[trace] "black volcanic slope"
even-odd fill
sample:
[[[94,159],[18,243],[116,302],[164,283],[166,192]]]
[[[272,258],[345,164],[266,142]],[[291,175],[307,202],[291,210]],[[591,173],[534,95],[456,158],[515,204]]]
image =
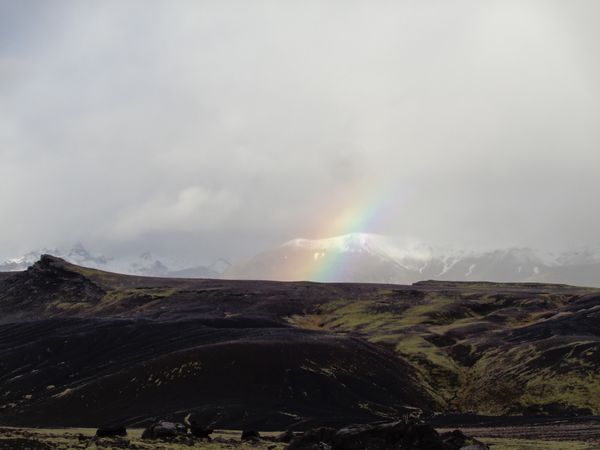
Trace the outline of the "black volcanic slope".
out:
[[[0,381],[3,392],[0,422],[14,425],[92,426],[113,421],[140,423],[152,417],[174,416],[180,418],[190,412],[202,415],[221,426],[270,428],[277,429],[294,424],[334,421],[344,423],[398,415],[408,406],[428,407],[428,398],[417,384],[414,370],[388,350],[361,339],[324,332],[295,328],[282,319],[284,314],[300,312],[306,305],[294,299],[274,305],[274,297],[282,286],[245,283],[224,293],[216,282],[175,281],[164,287],[165,280],[122,277],[98,272],[89,278],[79,272],[86,271],[47,256],[35,266],[4,281],[0,296],[3,316],[10,319],[0,326]],[[108,288],[116,280],[119,284],[118,294]]]
[[[471,411],[484,414],[600,414],[600,291],[559,285],[429,282],[409,286],[174,279],[123,276],[75,266],[47,255],[27,271],[0,275],[0,423],[25,426],[93,426],[114,421],[140,425],[156,417],[182,418],[192,411],[221,427],[271,429],[313,424],[361,422],[398,416],[415,407],[427,412]]]

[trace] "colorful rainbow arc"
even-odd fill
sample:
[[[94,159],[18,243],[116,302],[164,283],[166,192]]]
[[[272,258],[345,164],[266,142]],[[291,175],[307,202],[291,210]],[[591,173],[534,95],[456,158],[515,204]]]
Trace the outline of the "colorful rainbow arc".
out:
[[[376,233],[385,228],[396,214],[407,199],[410,192],[406,189],[401,190],[396,185],[378,189],[365,190],[358,196],[354,195],[345,202],[337,202],[337,208],[327,208],[334,209],[333,218],[323,222],[317,226],[318,238],[325,238],[333,236],[348,235],[348,239],[361,239],[361,235],[368,233]],[[342,252],[329,252],[325,251],[307,254],[302,266],[291,268],[290,279],[320,281],[332,281],[339,280],[341,274],[351,269],[352,260],[345,257]]]

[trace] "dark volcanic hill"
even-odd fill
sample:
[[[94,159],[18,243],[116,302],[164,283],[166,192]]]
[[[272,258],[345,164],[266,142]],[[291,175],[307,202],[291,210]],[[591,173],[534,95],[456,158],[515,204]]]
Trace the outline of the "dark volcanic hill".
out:
[[[182,417],[193,411],[222,427],[273,429],[317,423],[361,422],[397,416],[414,407],[427,412],[473,411],[484,414],[600,414],[600,291],[560,285],[424,282],[409,286],[365,284],[333,284],[152,278],[120,275],[76,266],[46,255],[27,271],[0,275],[0,423],[15,425],[92,426],[113,421],[139,425],[154,417]]]
[[[318,330],[306,330],[292,326],[286,318],[302,313],[311,306],[337,297],[335,288],[323,289],[316,285],[196,280],[177,280],[121,276],[78,267],[47,255],[28,270],[3,279],[0,289],[0,309],[4,323],[0,327],[0,381],[4,392],[0,413],[0,423],[24,425],[95,425],[116,420],[135,424],[156,416],[183,416],[192,411],[227,427],[253,427],[280,429],[295,423],[364,421],[400,414],[407,407],[429,408],[434,404],[418,383],[415,370],[391,351],[362,339]]]

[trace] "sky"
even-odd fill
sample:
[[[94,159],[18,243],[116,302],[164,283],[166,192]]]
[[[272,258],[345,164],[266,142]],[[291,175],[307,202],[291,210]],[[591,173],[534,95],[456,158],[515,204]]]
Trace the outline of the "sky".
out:
[[[0,257],[11,257],[33,249],[82,243],[96,251],[115,255],[149,250],[207,261],[219,257],[240,258],[296,237],[319,238],[357,231],[416,238],[452,246],[479,247],[525,246],[545,249],[598,244],[600,176],[600,2],[579,0],[338,1],[274,1],[0,0]]]

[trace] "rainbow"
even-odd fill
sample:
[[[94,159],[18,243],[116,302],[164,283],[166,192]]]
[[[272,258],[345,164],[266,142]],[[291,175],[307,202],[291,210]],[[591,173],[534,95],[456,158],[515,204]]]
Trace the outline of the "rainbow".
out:
[[[282,267],[284,273],[283,278],[291,280],[332,281],[339,280],[341,274],[352,270],[353,260],[340,251],[340,247],[365,244],[371,239],[369,233],[379,233],[387,227],[399,208],[399,204],[404,202],[409,192],[405,190],[399,192],[397,185],[381,189],[370,188],[350,195],[346,192],[343,199],[339,196],[330,196],[325,204],[319,209],[329,213],[324,215],[325,219],[313,226],[315,231],[311,234],[318,240],[320,247],[310,248],[310,240],[298,239],[287,244],[300,247],[301,263],[287,266]]]

